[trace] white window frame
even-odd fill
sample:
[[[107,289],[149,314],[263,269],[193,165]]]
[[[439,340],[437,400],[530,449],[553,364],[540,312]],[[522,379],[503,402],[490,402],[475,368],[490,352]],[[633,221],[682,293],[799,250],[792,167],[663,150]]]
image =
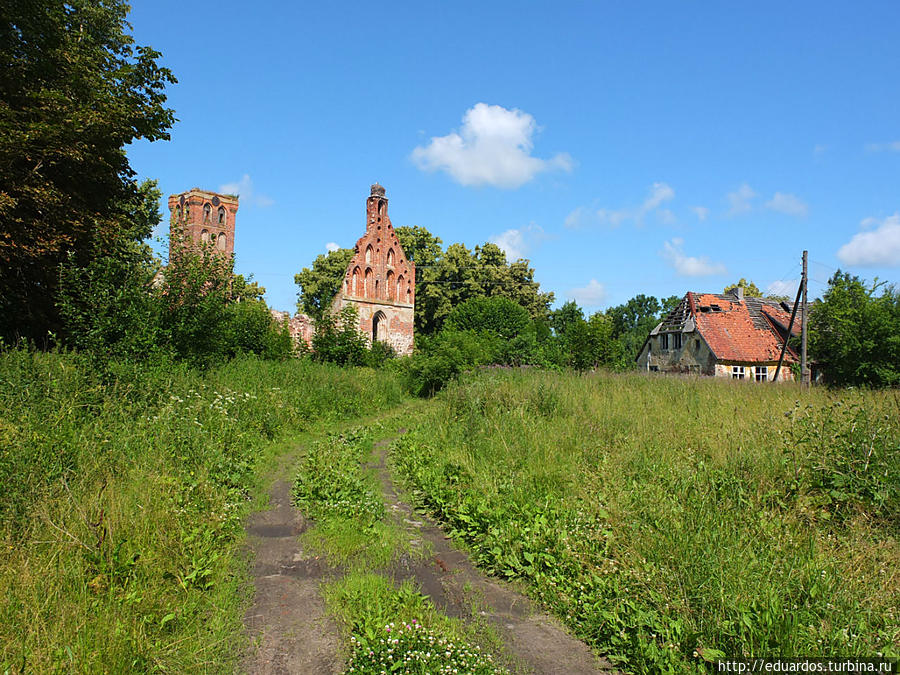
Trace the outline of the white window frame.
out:
[[[745,379],[745,366],[732,365],[732,379],[741,379],[741,380]]]
[[[768,381],[768,366],[754,366],[754,377],[755,381],[759,382],[763,382]]]

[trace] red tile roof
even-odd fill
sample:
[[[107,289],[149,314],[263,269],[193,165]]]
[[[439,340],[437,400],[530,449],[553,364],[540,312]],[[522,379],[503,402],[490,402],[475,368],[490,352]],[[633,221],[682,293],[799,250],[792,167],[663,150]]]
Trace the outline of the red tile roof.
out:
[[[778,362],[783,343],[782,335],[790,321],[790,313],[776,302],[751,297],[740,301],[731,295],[688,293],[691,314],[695,321],[696,327],[719,361],[750,362]],[[785,363],[797,361],[796,354],[788,347],[785,356]],[[792,334],[799,334],[799,317],[796,317]]]

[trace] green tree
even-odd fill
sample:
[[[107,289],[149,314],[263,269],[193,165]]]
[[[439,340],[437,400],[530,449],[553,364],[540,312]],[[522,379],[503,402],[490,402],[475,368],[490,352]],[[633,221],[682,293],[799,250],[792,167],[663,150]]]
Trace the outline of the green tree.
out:
[[[525,308],[532,318],[548,318],[553,297],[553,293],[542,293],[538,283],[534,281],[534,271],[524,259],[509,264],[504,253],[496,244],[486,243],[471,250],[461,243],[455,243],[442,250],[440,238],[434,236],[424,227],[417,226],[412,228],[399,227],[395,230],[407,256],[416,263],[416,332],[421,335],[430,335],[438,331],[453,308],[469,299],[477,297],[506,297]]]
[[[735,288],[742,287],[744,290],[744,295],[747,297],[763,297],[762,291],[751,281],[741,278],[738,282],[725,287],[722,292],[727,293]]]
[[[445,323],[446,327],[457,330],[469,330],[477,332],[490,332],[505,340],[511,340],[527,330],[531,323],[527,310],[508,298],[498,297],[476,297],[468,300],[454,308],[448,316]]]
[[[316,257],[311,268],[304,268],[295,275],[295,282],[299,287],[298,310],[309,315],[318,321],[327,313],[336,294],[340,291],[347,268],[354,254],[354,249],[341,248]]]
[[[130,216],[122,220],[123,235],[96,239],[86,264],[79,265],[73,252],[60,267],[60,286],[57,303],[62,322],[62,329],[68,343],[78,349],[90,352],[103,358],[111,356],[127,357],[144,356],[159,348],[159,304],[156,300],[153,285],[160,268],[159,263],[143,240],[149,237],[152,229],[160,220],[159,206],[160,192],[154,181],[145,181],[140,186],[131,204],[123,207],[123,211],[130,210]]]
[[[175,231],[170,238],[168,265],[164,268],[161,280],[156,289],[160,310],[160,322],[161,338],[177,356],[201,365],[209,365],[224,358],[228,343],[225,328],[228,321],[227,305],[231,300],[231,284],[233,276],[233,257],[222,257],[210,244],[197,248],[183,232]]]
[[[558,309],[552,312],[550,318],[550,324],[557,336],[564,337],[572,327],[580,321],[584,321],[584,315],[582,310],[574,300],[569,300]]]
[[[65,262],[74,269],[87,269],[99,250],[136,235],[126,221],[140,192],[123,147],[137,139],[167,139],[174,112],[165,106],[165,86],[176,81],[169,70],[156,64],[160,54],[148,47],[135,46],[126,18],[129,8],[124,0],[50,2],[45,0],[6,0],[0,25],[0,272],[0,337],[41,339],[60,328],[59,297],[60,265]]]
[[[900,384],[900,292],[894,287],[876,282],[869,286],[858,277],[838,270],[830,280],[822,301],[812,306],[809,323],[811,357],[823,367],[826,379],[833,384],[847,385],[894,386]]]
[[[337,314],[325,313],[316,324],[316,330],[312,342],[313,355],[316,360],[344,365],[364,365],[367,361],[368,346],[366,337],[359,329],[359,317],[356,308],[352,306],[342,308]]]

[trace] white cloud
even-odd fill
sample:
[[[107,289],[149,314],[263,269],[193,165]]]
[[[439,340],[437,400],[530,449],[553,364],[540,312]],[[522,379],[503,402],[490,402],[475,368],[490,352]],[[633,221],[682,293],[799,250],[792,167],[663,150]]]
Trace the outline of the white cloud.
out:
[[[870,143],[865,146],[865,149],[869,152],[880,152],[884,151],[895,152],[900,152],[900,141],[892,141],[894,142],[878,143]]]
[[[516,188],[533,179],[538,173],[556,169],[570,171],[574,163],[568,154],[561,153],[549,159],[542,159],[531,155],[533,148],[533,137],[538,127],[532,115],[517,109],[506,109],[501,106],[478,103],[464,114],[461,130],[439,137],[432,137],[428,145],[415,147],[410,157],[419,168],[426,171],[445,171],[460,184],[467,186],[490,185],[502,188]]]
[[[705,221],[711,211],[707,208],[702,206],[695,206],[690,208],[694,213],[699,221]]]
[[[607,298],[607,293],[604,284],[600,283],[595,279],[591,279],[587,286],[571,289],[567,294],[568,298],[574,300],[583,307],[597,307]]]
[[[789,215],[800,217],[806,217],[808,210],[808,205],[795,195],[787,193],[776,192],[771,200],[765,203],[765,207],[771,210]]]
[[[900,266],[900,212],[884,219],[873,229],[872,219],[868,218],[861,222],[861,226],[870,228],[866,231],[857,233],[852,239],[838,250],[837,256],[844,264],[863,266]]]
[[[675,238],[670,241],[666,241],[661,256],[668,260],[678,275],[691,277],[700,276],[718,275],[725,274],[727,270],[724,264],[710,262],[708,258],[687,256],[683,251],[683,239]]]
[[[340,246],[337,243],[333,242],[328,242],[325,247],[327,252],[333,252],[339,250]]]
[[[729,216],[737,215],[748,212],[752,209],[752,200],[756,198],[757,194],[747,183],[743,183],[737,190],[729,193],[726,196],[730,206],[728,213]]]
[[[794,280],[777,280],[769,284],[766,289],[767,296],[768,295],[786,296],[794,299],[800,282],[799,278]]]
[[[274,201],[267,196],[256,192],[252,181],[249,174],[244,174],[239,181],[220,185],[218,192],[225,194],[235,194],[240,196],[240,206],[250,206],[267,207],[273,205]]]
[[[816,144],[813,148],[813,152],[814,156],[819,156],[823,154],[828,150],[828,146],[824,144]]]
[[[677,224],[677,219],[675,215],[671,210],[667,209],[661,209],[656,212],[659,220],[662,224],[669,225],[673,225]]]
[[[514,262],[520,258],[524,258],[537,242],[546,238],[542,228],[534,224],[518,229],[510,229],[498,235],[493,236],[488,240],[503,250],[509,262]]]
[[[675,220],[674,214],[667,209],[658,209],[662,204],[675,198],[675,190],[666,183],[662,182],[653,183],[645,200],[637,207],[614,209],[603,208],[597,209],[578,207],[567,216],[564,223],[567,228],[573,229],[596,224],[615,228],[629,220],[638,225],[643,225],[645,216],[649,213],[655,211],[661,221],[666,224],[673,224]]]

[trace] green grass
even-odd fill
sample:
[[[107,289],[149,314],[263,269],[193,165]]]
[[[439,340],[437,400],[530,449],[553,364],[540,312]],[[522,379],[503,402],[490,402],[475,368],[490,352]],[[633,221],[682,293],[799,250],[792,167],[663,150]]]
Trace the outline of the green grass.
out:
[[[112,363],[98,372],[73,355],[11,351],[0,353],[0,569],[0,672],[227,672],[235,668],[242,644],[242,614],[249,592],[246,562],[239,552],[243,520],[264,468],[278,450],[299,434],[391,408],[406,399],[395,376],[366,369],[343,369],[301,361],[271,362],[243,358],[202,373],[170,362],[133,365]]]
[[[388,515],[374,470],[366,467],[374,463],[373,441],[389,434],[388,428],[400,424],[396,418],[394,424],[376,424],[333,434],[307,445],[293,488],[294,504],[315,521],[313,526],[302,535],[304,547],[309,553],[323,555],[330,563],[341,567],[340,577],[324,584],[323,593],[330,613],[337,619],[345,638],[347,673],[455,673],[485,674],[507,672],[494,664],[475,644],[498,652],[503,648],[494,630],[473,611],[469,621],[447,618],[411,581],[395,582],[392,567],[403,553],[413,560],[426,554],[423,547],[413,545],[409,534]]]
[[[629,375],[580,376],[533,371],[480,373],[447,390],[421,415],[418,426],[392,446],[392,464],[420,501],[469,547],[479,565],[498,576],[523,580],[532,594],[590,644],[636,673],[700,671],[715,656],[896,655],[900,649],[900,545],[900,409],[896,392],[801,393],[796,387]]]
[[[349,654],[346,672],[378,675],[384,672],[415,674],[459,673],[469,675],[498,675],[507,671],[494,663],[492,657],[472,642],[483,642],[489,633],[484,626],[467,625],[458,619],[451,619],[435,609],[433,603],[408,582],[397,585],[383,575],[356,570],[342,578],[324,585],[324,596],[329,610],[339,621],[349,635]]]

